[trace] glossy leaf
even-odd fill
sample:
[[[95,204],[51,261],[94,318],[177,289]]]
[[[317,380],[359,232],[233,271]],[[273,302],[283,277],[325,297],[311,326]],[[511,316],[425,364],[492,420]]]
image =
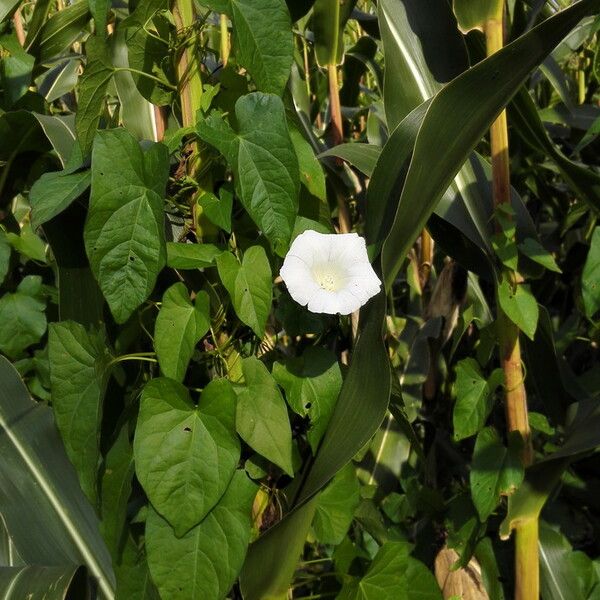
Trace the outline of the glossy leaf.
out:
[[[344,56],[344,27],[356,2],[355,0],[344,2],[337,0],[315,0],[313,8],[312,28],[314,32],[315,46],[315,55],[318,63],[321,67],[342,64]]]
[[[409,545],[403,542],[386,542],[378,551],[366,574],[359,580],[353,579],[346,583],[338,596],[339,600],[378,600],[382,598],[405,598],[409,600],[440,600],[441,594],[433,575],[424,564],[409,555]]]
[[[23,567],[0,567],[0,594],[7,600],[22,598],[42,598],[49,600],[62,600],[70,596],[84,598],[89,596],[91,592],[85,568],[75,566],[53,567],[35,566],[31,565]]]
[[[19,4],[19,0],[4,0],[0,5],[0,22],[4,22],[8,15],[10,15],[15,8]]]
[[[596,227],[593,233],[590,246],[582,274],[582,293],[585,310],[586,315],[591,319],[600,308],[600,227]]]
[[[517,246],[520,252],[528,257],[532,260],[544,266],[547,270],[560,273],[561,271],[551,254],[546,251],[544,247],[535,240],[527,238]]]
[[[6,293],[0,297],[0,321],[4,324],[0,328],[0,351],[11,357],[16,357],[27,347],[38,342],[47,329],[47,321],[45,313],[46,304],[38,294],[32,294],[27,286],[27,280],[24,280],[14,293]]]
[[[39,63],[44,63],[52,59],[69,52],[71,45],[82,35],[84,27],[90,17],[88,0],[79,0],[63,8],[63,10],[55,12],[45,23],[36,37],[29,51],[35,54]]]
[[[537,327],[537,323],[539,315],[539,308],[535,298],[528,287],[522,284],[518,284],[514,286],[504,277],[498,289],[498,299],[500,306],[509,319],[514,323],[531,339],[533,339]]]
[[[438,93],[431,103],[417,137],[414,151],[391,230],[382,252],[383,268],[386,286],[390,286],[414,240],[422,229],[433,209],[474,146],[481,138],[499,111],[515,93],[528,73],[577,22],[595,8],[594,0],[583,0],[542,23],[501,50],[456,78]],[[443,153],[443,160],[437,161],[435,169],[425,168],[433,150],[451,142],[450,150]],[[488,75],[493,72],[499,72],[501,76],[492,78]],[[388,172],[386,177],[395,179],[397,175]],[[447,114],[453,114],[455,118],[448,120]]]
[[[156,110],[153,105],[144,98],[137,88],[133,73],[121,69],[129,67],[127,40],[126,36],[127,31],[119,28],[115,31],[112,46],[112,61],[116,69],[113,76],[113,80],[120,103],[120,113],[123,126],[130,131],[140,140],[158,140],[159,134],[157,127],[157,119]]]
[[[24,564],[54,566],[62,568],[85,564],[96,579],[101,593],[109,599],[114,596],[114,577],[109,554],[98,530],[98,521],[93,509],[82,492],[75,472],[67,457],[53,422],[52,411],[44,404],[33,401],[16,371],[5,358],[0,357],[0,450],[4,459],[0,465],[0,498],[3,520],[15,553]]]
[[[502,16],[502,12],[504,7],[503,0],[453,0],[453,9],[456,16],[460,30],[465,34],[474,29],[484,32],[487,20],[496,19]]]
[[[235,432],[235,395],[230,383],[226,379],[213,380],[202,392],[198,408],[192,404],[187,388],[175,381],[167,378],[154,378],[144,387],[134,442],[134,452],[137,476],[155,509],[170,523],[179,538],[204,519],[222,497],[234,473],[239,457],[240,445]]]
[[[382,341],[382,324],[385,311],[385,296],[382,292],[361,309],[359,333],[349,371],[346,377],[331,420],[314,462],[306,476],[304,485],[296,496],[293,510],[258,539],[251,547],[244,567],[242,587],[250,600],[258,599],[268,590],[271,595],[284,594],[288,587],[298,553],[294,552],[290,556],[284,551],[291,540],[299,551],[305,538],[303,525],[308,526],[315,506],[312,497],[328,483],[343,466],[349,462],[374,434],[385,416],[391,388],[391,376],[388,356]],[[267,574],[259,568],[265,563],[274,566]]]
[[[91,501],[95,503],[97,496],[97,472],[100,455],[100,428],[104,396],[108,379],[111,356],[106,346],[103,335],[94,331],[89,332],[80,324],[67,321],[51,324],[49,334],[49,354],[52,400],[56,421],[65,445],[67,453],[78,472],[82,488]]]
[[[355,143],[344,143],[333,147],[319,154],[319,158],[324,158],[330,156],[335,156],[340,158],[352,165],[368,177],[371,177],[381,153],[381,148],[373,144]]]
[[[314,518],[312,525],[316,538],[320,543],[336,545],[340,544],[348,531],[356,509],[360,501],[359,489],[360,487],[354,465],[350,463],[340,471],[319,495]]]
[[[43,78],[38,83],[38,90],[40,94],[44,96],[47,102],[52,102],[64,95],[70,92],[75,88],[78,78],[78,71],[80,64],[79,60],[72,59],[58,64],[57,66],[49,70]]]
[[[545,600],[583,600],[588,597],[585,593],[572,561],[574,551],[571,545],[563,535],[542,521],[540,525],[539,536],[541,592]]]
[[[5,234],[6,241],[20,254],[28,258],[42,263],[46,263],[46,245],[40,237],[35,234],[29,224],[24,224],[18,235],[11,232]]]
[[[36,229],[59,214],[78,198],[90,187],[92,173],[88,170],[73,173],[53,172],[44,174],[35,182],[30,191],[29,198],[32,211],[32,226]]]
[[[163,295],[161,307],[156,320],[154,340],[155,347],[161,371],[165,376],[178,381],[182,381],[196,345],[206,333],[210,327],[209,300],[208,294],[203,291],[198,292],[192,304],[185,285],[179,282],[167,289]]]
[[[154,287],[157,275],[164,265],[166,256],[163,223],[162,196],[166,182],[168,160],[165,147],[157,144],[144,154],[133,137],[123,130],[111,130],[99,134],[95,141],[92,159],[92,184],[89,213],[85,226],[84,238],[90,265],[117,322],[121,323],[127,320],[135,309],[146,299]]]
[[[273,367],[273,375],[278,384],[285,390],[287,402],[294,411],[301,416],[309,415],[311,426],[307,434],[313,453],[316,453],[320,440],[325,432],[339,394],[342,384],[342,376],[336,357],[326,349],[316,347],[307,349],[301,357],[290,359],[283,363],[275,363]]]
[[[523,478],[523,470],[520,459],[520,447],[516,444],[510,444],[508,449],[503,445],[496,431],[489,427],[482,430],[478,435],[476,440],[470,477],[471,493],[474,505],[477,509],[481,522],[485,522],[496,507],[501,495],[511,495],[520,484]]]
[[[126,43],[128,55],[128,65],[137,72],[130,73],[138,91],[147,101],[159,106],[167,105],[173,100],[175,75],[169,57],[169,43],[174,43],[175,39],[171,39],[171,25],[166,15],[156,14],[158,10],[167,8],[167,2],[144,2],[137,6],[128,24],[135,25],[126,31]],[[145,77],[142,73],[152,74],[153,78]]]
[[[239,99],[235,106],[236,119],[239,124],[239,130],[235,131],[224,121],[222,115],[214,112],[198,125],[198,134],[202,139],[218,148],[234,170],[236,188],[243,205],[278,253],[284,255],[290,240],[298,208],[299,176],[298,160],[285,121],[284,105],[280,99],[271,94],[251,93]]]
[[[290,16],[284,0],[230,0],[230,14],[233,20],[234,36],[234,48],[237,60],[248,70],[260,91],[276,94],[281,96],[288,79],[293,58],[293,41]]]
[[[462,37],[456,27],[450,6],[442,0],[434,0],[426,4],[419,2],[406,2],[398,3],[391,0],[384,0],[378,4],[378,15],[387,68],[384,73],[384,103],[387,125],[390,132],[414,109],[433,96],[447,83],[467,68],[468,64],[466,49]]]
[[[223,251],[211,244],[191,244],[171,242],[167,242],[166,246],[167,252],[167,266],[176,269],[195,269],[209,267],[215,265],[215,258],[220,255]]]
[[[453,412],[454,439],[461,440],[476,434],[482,429],[493,407],[493,393],[496,387],[502,383],[503,373],[500,369],[495,370],[487,381],[484,377],[476,360],[471,358],[467,358],[460,361],[456,367],[456,393],[457,397]]]
[[[270,266],[264,249],[260,246],[254,246],[245,251],[241,265],[231,253],[225,252],[219,255],[216,259],[219,275],[231,298],[236,313],[243,322],[251,327],[258,337],[262,338],[264,335],[266,322],[270,311],[272,296],[272,283]]]
[[[237,389],[238,397],[236,423],[238,433],[247,444],[260,454],[284,470],[288,475],[293,475],[292,456],[292,440],[290,424],[285,403],[273,378],[263,363],[254,357],[243,359],[242,366],[245,386]]]
[[[78,108],[76,115],[76,127],[80,146],[84,157],[91,151],[94,138],[104,106],[104,101],[108,86],[114,71],[107,42],[103,38],[92,36],[86,41],[86,49],[87,63],[78,84],[79,95]]]
[[[286,518],[286,527],[275,527],[269,530],[269,538],[262,537],[251,545],[240,575],[240,585],[245,600],[262,600],[266,598],[278,598],[286,595],[304,547],[315,512],[318,496],[314,497],[292,513]],[[272,565],[276,565],[276,570],[272,570],[268,573],[261,572],[266,559]],[[268,540],[267,545],[263,545],[264,539]]]
[[[225,493],[215,508],[206,516],[204,520],[182,537],[176,537],[169,524],[150,508],[146,525],[146,542],[150,572],[162,598],[177,600],[204,600],[209,598],[217,600],[225,598],[238,575],[246,553],[251,531],[251,508],[257,488],[243,471],[237,471]]]

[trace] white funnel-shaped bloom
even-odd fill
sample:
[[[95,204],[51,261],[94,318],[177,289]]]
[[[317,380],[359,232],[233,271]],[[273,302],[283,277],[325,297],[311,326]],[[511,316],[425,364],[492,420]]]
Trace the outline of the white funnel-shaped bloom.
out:
[[[297,236],[285,258],[280,274],[294,300],[312,312],[347,315],[357,310],[380,291],[381,283],[369,262],[364,239],[355,233],[345,234],[323,234],[310,229]]]

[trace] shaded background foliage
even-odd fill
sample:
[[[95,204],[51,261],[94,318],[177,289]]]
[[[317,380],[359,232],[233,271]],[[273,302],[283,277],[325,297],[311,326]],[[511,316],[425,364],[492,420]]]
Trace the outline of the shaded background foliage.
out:
[[[0,380],[2,560],[0,587],[18,594],[49,592],[62,597],[174,598],[437,598],[470,593],[495,599],[514,596],[511,528],[540,514],[541,597],[594,598],[600,588],[598,487],[600,238],[598,1],[507,2],[507,48],[486,59],[483,34],[465,25],[464,4],[439,1],[214,0],[195,4],[162,0],[64,2],[0,0]],[[293,302],[277,275],[291,240],[305,229],[336,233],[348,226],[364,235],[386,289],[361,310],[357,333],[351,318],[313,314]],[[523,469],[518,438],[506,434],[502,372],[499,368],[497,304],[521,330],[535,464]],[[488,126],[507,103],[511,144],[512,208],[493,216]],[[520,272],[526,282],[513,288],[501,278],[505,268]]]

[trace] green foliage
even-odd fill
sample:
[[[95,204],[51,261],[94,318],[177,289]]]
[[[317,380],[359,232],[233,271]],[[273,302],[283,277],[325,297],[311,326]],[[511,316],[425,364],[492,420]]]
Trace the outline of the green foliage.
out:
[[[230,383],[226,380],[214,380],[203,390],[198,408],[191,402],[187,388],[175,381],[167,378],[155,378],[144,387],[134,445],[134,452],[137,476],[156,510],[170,523],[177,537],[181,537],[204,518],[218,502],[227,488],[239,459],[239,442],[235,434],[235,396]]]
[[[1,495],[3,526],[0,534],[5,545],[10,543],[13,559],[3,559],[7,579],[31,591],[27,584],[33,585],[42,595],[48,591],[39,587],[53,580],[68,584],[69,576],[78,565],[86,565],[95,578],[102,593],[108,598],[114,594],[114,576],[109,553],[99,532],[97,516],[81,490],[77,477],[54,425],[53,410],[32,399],[22,379],[6,358],[0,356],[0,425],[3,434],[0,438],[0,447],[4,459],[0,467]],[[34,578],[22,580],[24,576]],[[18,570],[19,577],[13,577]]]
[[[528,287],[521,284],[513,284],[504,276],[498,290],[498,302],[502,309],[512,322],[516,324],[530,339],[533,339],[537,325],[539,310],[537,302],[535,298]]]
[[[283,0],[230,0],[229,10],[233,23],[236,55],[241,65],[248,69],[259,90],[269,93],[281,95],[289,77],[289,72],[293,58],[293,39],[291,33],[289,13]]]
[[[542,598],[593,598],[599,588],[597,474],[593,453],[600,447],[598,352],[599,155],[598,0],[539,6],[525,0],[510,1],[504,12],[507,47],[485,59],[483,30],[504,4],[491,0],[449,2],[278,0],[138,0],[128,5],[99,0],[0,2],[0,355],[0,490],[0,588],[21,595],[85,596],[95,589],[102,598],[342,598],[437,598],[445,576],[461,577],[493,600],[514,597],[512,532],[539,518]],[[288,248],[307,229],[334,236],[347,230],[366,238],[369,259],[385,287],[353,315],[315,314],[296,302],[297,292],[280,277],[284,260],[295,262],[311,294],[327,287],[321,270],[333,268],[340,295],[357,293],[363,271],[346,259],[341,235],[339,253],[306,255],[305,271]],[[520,338],[522,382],[527,395],[533,464],[524,468],[522,439],[507,428],[506,337]],[[498,166],[487,131],[503,107],[509,119],[510,204],[491,194]]]
[[[262,229],[277,253],[284,255],[290,240],[298,208],[299,178],[298,162],[286,123],[283,102],[274,95],[253,93],[240,98],[235,104],[235,116],[240,129],[234,131],[221,114],[213,113],[198,125],[198,134],[202,139],[218,148],[234,170],[236,187],[240,199],[258,227]]]
[[[153,578],[162,597],[199,600],[206,598],[220,599],[225,598],[240,569],[246,553],[251,531],[250,510],[257,488],[247,477],[243,471],[236,471],[227,489],[217,505],[201,522],[182,537],[177,537],[167,522],[151,508],[146,525],[146,540],[149,563]]]
[[[54,412],[57,424],[63,438],[68,456],[78,471],[82,488],[90,500],[96,502],[97,492],[97,472],[100,455],[100,428],[104,396],[108,379],[110,362],[111,357],[101,332],[87,332],[84,327],[77,323],[65,321],[51,325],[49,336],[49,352],[51,387]]]
[[[596,227],[594,230],[588,255],[584,267],[582,275],[582,291],[583,299],[586,315],[591,319],[600,308],[600,228]]]
[[[486,521],[498,504],[500,495],[511,495],[523,480],[523,469],[520,459],[521,445],[519,435],[509,439],[509,447],[507,448],[503,445],[496,431],[489,427],[482,430],[478,435],[476,440],[470,477],[472,499],[482,522]]]
[[[176,283],[165,291],[159,313],[156,319],[154,343],[161,370],[165,376],[178,381],[182,381],[196,345],[210,328],[209,299],[207,292],[200,291],[192,303],[187,293],[185,285],[181,283]]]
[[[161,196],[164,192],[167,155],[164,146],[158,144],[143,154],[134,138],[124,130],[115,130],[99,134],[94,144],[90,207],[84,233],[86,248],[92,270],[117,322],[124,323],[136,308],[148,297],[154,287],[157,275],[164,265],[166,257]]]
[[[420,129],[415,143],[414,152],[398,204],[393,223],[382,252],[382,263],[386,287],[390,286],[417,234],[421,231],[438,200],[502,106],[510,100],[531,68],[549,52],[555,43],[581,19],[588,7],[585,3],[581,3],[543,23],[514,42],[512,46],[498,52],[456,78],[436,95],[427,112],[427,117]],[[450,150],[443,153],[443,160],[437,161],[434,169],[423,169],[423,165],[427,164],[427,156],[431,156],[443,141],[455,141]],[[499,72],[504,75],[501,81],[486,75],[492,72]],[[514,53],[518,53],[523,59],[515,63]],[[384,197],[378,201],[385,205],[390,200]],[[398,153],[397,147],[389,147],[389,152]],[[452,119],[445,118],[449,114],[455,115]],[[458,115],[469,115],[463,119]]]
[[[453,0],[453,8],[460,29],[464,34],[474,29],[484,31],[487,20],[495,18],[502,14],[503,8],[503,4],[502,0]]]
[[[308,440],[315,453],[320,441],[326,430],[342,385],[342,377],[335,355],[322,348],[310,348],[300,357],[290,359],[284,363],[275,363],[273,370],[273,375],[277,382],[286,391],[286,400],[294,412],[301,416],[309,416],[311,425],[307,434]]]
[[[167,266],[176,269],[195,269],[208,267],[214,265],[216,257],[222,254],[222,250],[211,244],[187,244],[172,242],[167,242],[166,246],[167,252]]]
[[[241,438],[260,454],[283,469],[288,475],[293,475],[294,470],[292,464],[292,438],[286,406],[273,378],[264,365],[257,359],[251,357],[244,359],[242,366],[244,386],[236,390],[238,397],[236,419],[236,426]]]
[[[233,254],[226,252],[219,255],[216,259],[219,275],[231,299],[234,309],[241,320],[253,329],[257,336],[263,337],[272,299],[271,271],[268,259],[264,250],[261,246],[253,246],[246,251],[240,264]]]
[[[313,527],[316,539],[321,543],[336,545],[340,544],[347,533],[360,499],[359,492],[359,486],[353,465],[349,464],[341,470],[319,496],[313,521]]]
[[[76,115],[76,128],[82,153],[85,157],[91,150],[94,138],[104,106],[105,95],[113,74],[113,68],[108,47],[104,39],[95,36],[89,38],[86,44],[87,63],[83,73],[78,83],[79,93],[79,109]]]
[[[224,188],[220,188],[220,198],[217,198],[214,194],[207,192],[201,194],[198,199],[198,204],[202,211],[212,223],[227,232],[231,234],[231,213],[233,205],[233,195]]]
[[[46,331],[47,323],[45,312],[46,303],[39,293],[39,284],[32,289],[28,284],[31,280],[24,279],[14,293],[6,293],[0,299],[0,315],[3,325],[0,331],[0,351],[11,357],[16,358],[29,346],[38,342]]]
[[[441,596],[439,589],[431,572],[421,563],[409,555],[409,546],[402,542],[388,542],[380,547],[369,569],[361,580],[353,579],[345,585],[338,597],[345,600],[373,600],[384,597],[403,597],[408,599],[425,598],[429,600],[438,600]]]
[[[126,524],[128,501],[131,494],[134,471],[133,451],[126,427],[122,427],[115,442],[106,455],[106,465],[101,484],[102,493],[101,506],[101,511],[102,520],[100,524],[102,535],[113,557],[118,559],[121,554],[122,539]]]
[[[467,358],[456,364],[456,402],[453,413],[454,436],[456,440],[461,440],[476,434],[482,429],[493,407],[493,394],[496,388],[502,383],[503,373],[501,369],[496,369],[486,381],[477,362],[471,358]]]
[[[29,199],[32,213],[32,227],[37,228],[65,210],[74,201],[82,195],[89,187],[91,183],[91,173],[88,169],[73,173],[53,172],[44,174],[35,182],[30,191]]]

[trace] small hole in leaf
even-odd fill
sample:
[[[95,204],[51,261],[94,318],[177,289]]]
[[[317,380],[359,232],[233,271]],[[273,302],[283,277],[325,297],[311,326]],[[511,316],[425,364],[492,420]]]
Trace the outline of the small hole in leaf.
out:
[[[309,402],[305,404],[305,409],[310,409],[312,405],[312,404],[313,403]]]
[[[191,432],[191,428],[189,427],[184,427],[184,431],[189,432]]]

